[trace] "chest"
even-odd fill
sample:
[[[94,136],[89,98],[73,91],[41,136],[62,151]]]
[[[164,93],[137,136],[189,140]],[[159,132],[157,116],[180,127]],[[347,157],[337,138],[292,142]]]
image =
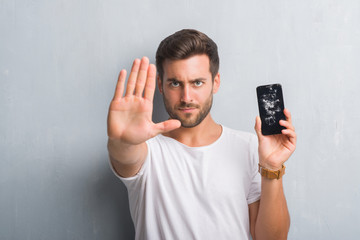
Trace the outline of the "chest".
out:
[[[162,158],[152,159],[152,179],[158,193],[180,198],[185,195],[189,199],[203,201],[203,199],[210,199],[216,202],[223,202],[244,200],[249,190],[250,178],[248,162],[246,154],[232,149],[226,149],[223,151],[190,151],[186,152],[172,151],[165,152]]]

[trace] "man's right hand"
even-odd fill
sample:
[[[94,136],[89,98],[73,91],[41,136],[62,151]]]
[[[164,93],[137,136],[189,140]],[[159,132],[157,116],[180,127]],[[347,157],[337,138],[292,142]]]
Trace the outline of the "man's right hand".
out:
[[[124,145],[137,145],[142,143],[158,134],[167,132],[179,128],[181,124],[178,120],[169,120],[156,124],[152,121],[153,101],[156,83],[156,68],[153,64],[149,64],[149,60],[146,56],[140,60],[135,58],[128,80],[126,88],[126,92],[124,96],[123,95],[125,88],[126,70],[122,70],[119,75],[114,97],[111,102],[108,115],[108,130],[107,128],[109,139],[116,141]]]

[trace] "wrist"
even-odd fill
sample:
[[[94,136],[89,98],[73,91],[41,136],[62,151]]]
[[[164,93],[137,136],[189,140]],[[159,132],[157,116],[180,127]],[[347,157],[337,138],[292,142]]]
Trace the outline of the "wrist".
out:
[[[285,166],[283,165],[279,168],[276,170],[269,169],[263,166],[259,163],[258,166],[258,171],[261,175],[261,176],[266,178],[269,179],[281,179],[281,178],[285,173]]]
[[[259,160],[259,164],[263,167],[270,170],[275,171],[276,171],[282,168],[283,164],[284,163],[274,163],[270,161],[262,160],[261,157]]]

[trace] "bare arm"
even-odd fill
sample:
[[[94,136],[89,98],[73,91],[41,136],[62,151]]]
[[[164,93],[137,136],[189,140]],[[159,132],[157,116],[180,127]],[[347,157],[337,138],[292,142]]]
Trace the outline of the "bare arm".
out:
[[[282,179],[268,179],[262,176],[261,185],[261,200],[255,203],[249,205],[250,223],[250,229],[253,239],[259,240],[266,239],[274,239],[278,240],[287,239],[287,235],[290,227],[290,218],[284,193]],[[255,128],[259,141],[259,161],[262,166],[269,169],[274,170],[280,169],[283,163],[289,158],[296,148],[296,135],[295,130],[292,124],[290,112],[286,109],[284,111],[286,117],[286,121],[282,120],[279,123],[287,129],[282,130],[282,134],[277,135],[265,136],[261,135],[261,120],[257,116]]]
[[[114,97],[111,102],[109,109],[107,124],[108,138],[108,149],[111,162],[118,174],[124,177],[129,177],[135,175],[141,167],[147,155],[147,146],[145,141],[161,133],[167,132],[180,127],[180,122],[176,120],[169,120],[156,124],[152,122],[153,99],[155,88],[156,69],[154,65],[149,63],[149,59],[145,57],[140,61],[139,59],[134,60],[131,72],[128,79],[125,96],[123,96],[125,88],[126,70],[122,70],[119,75]]]
[[[261,239],[272,240],[270,239],[278,240],[287,239],[287,235],[289,230],[290,224],[290,218],[284,193],[283,192],[282,180],[270,180],[262,177],[262,187],[261,200],[258,201],[249,205],[250,223],[250,230],[254,240],[263,240]]]
[[[147,147],[145,143],[137,145],[133,145],[125,144],[118,140],[108,138],[108,146],[109,158],[113,167],[120,176],[125,177],[130,177],[135,175],[140,169],[146,157],[147,151]]]

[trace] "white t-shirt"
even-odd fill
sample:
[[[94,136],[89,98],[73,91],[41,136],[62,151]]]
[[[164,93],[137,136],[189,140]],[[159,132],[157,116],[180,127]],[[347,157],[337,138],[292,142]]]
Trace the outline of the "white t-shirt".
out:
[[[114,173],[124,182],[128,190],[130,210],[135,227],[136,239],[142,240],[146,239],[155,240],[164,239],[168,240],[177,239],[185,240],[198,239],[202,240],[250,239],[249,214],[248,205],[260,199],[260,185],[261,179],[257,171],[258,156],[257,149],[257,139],[255,135],[230,129],[223,126],[222,135],[212,144],[200,147],[189,147],[171,138],[159,135],[147,141],[148,149],[148,155],[140,171],[135,177],[123,178]]]

